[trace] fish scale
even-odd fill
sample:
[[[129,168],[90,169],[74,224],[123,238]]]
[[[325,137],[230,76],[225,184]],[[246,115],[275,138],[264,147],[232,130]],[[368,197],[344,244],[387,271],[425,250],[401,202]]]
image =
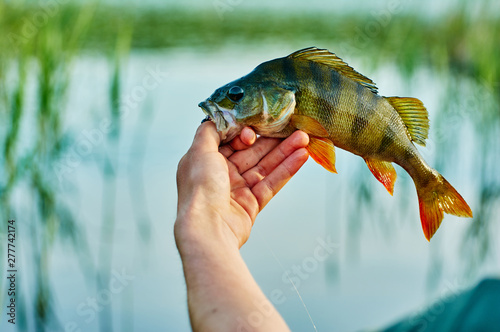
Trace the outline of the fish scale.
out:
[[[302,130],[310,136],[310,142],[307,148],[312,158],[326,169],[336,173],[335,162],[335,146],[361,156],[377,180],[381,182],[392,196],[397,173],[392,165],[393,161],[407,171],[414,181],[418,196],[421,222],[425,237],[429,240],[440,226],[444,213],[465,217],[472,217],[472,211],[460,194],[448,183],[444,177],[426,163],[413,143],[424,145],[428,134],[429,122],[426,108],[419,99],[408,97],[381,97],[374,82],[356,71],[334,54],[326,50],[311,47],[297,51],[285,57],[276,59],[260,64],[249,74],[219,88],[206,100],[199,105],[216,125],[223,142],[227,142],[239,134],[244,126],[250,126],[260,135],[271,137],[287,137],[297,130]]]

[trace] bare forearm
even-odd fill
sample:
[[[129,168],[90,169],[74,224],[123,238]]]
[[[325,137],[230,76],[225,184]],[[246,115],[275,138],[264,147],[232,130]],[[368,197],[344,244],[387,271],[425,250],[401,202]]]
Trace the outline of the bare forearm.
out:
[[[211,220],[212,227],[202,231],[197,227],[191,227],[195,229],[176,229],[176,237],[182,258],[188,293],[188,303],[192,327],[194,331],[289,331],[283,319],[262,292],[250,273],[239,252],[237,245],[223,224],[215,229]],[[178,220],[176,224],[182,224],[183,220]]]

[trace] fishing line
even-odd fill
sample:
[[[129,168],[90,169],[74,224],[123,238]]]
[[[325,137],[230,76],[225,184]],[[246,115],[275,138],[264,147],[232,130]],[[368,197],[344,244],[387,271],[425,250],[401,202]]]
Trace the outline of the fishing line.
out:
[[[292,285],[300,300],[312,324],[315,331],[318,332],[318,331],[310,313],[294,282],[291,279],[287,271],[281,263],[280,261],[272,249],[266,243],[266,245],[276,261],[279,265],[284,271],[288,279]]]

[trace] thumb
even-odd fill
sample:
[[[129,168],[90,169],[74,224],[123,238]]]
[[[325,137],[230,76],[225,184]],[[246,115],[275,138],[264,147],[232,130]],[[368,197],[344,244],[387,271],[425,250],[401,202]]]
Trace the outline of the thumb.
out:
[[[220,144],[220,138],[218,134],[214,123],[208,121],[201,124],[198,128],[192,143],[190,150],[202,153],[205,152],[210,152],[217,151]]]

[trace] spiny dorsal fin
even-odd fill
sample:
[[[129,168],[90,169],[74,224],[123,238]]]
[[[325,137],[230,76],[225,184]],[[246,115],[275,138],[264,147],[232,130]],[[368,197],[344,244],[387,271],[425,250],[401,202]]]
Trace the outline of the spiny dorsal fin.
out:
[[[357,72],[340,58],[334,54],[325,49],[319,49],[315,47],[310,47],[294,52],[287,57],[291,58],[300,59],[312,61],[325,65],[335,70],[341,74],[355,81],[365,87],[369,89],[374,93],[377,94],[377,89],[376,85],[372,80]]]
[[[412,141],[425,147],[425,140],[428,136],[429,126],[428,112],[423,104],[419,99],[408,97],[385,97],[394,108],[398,112],[407,128]]]

